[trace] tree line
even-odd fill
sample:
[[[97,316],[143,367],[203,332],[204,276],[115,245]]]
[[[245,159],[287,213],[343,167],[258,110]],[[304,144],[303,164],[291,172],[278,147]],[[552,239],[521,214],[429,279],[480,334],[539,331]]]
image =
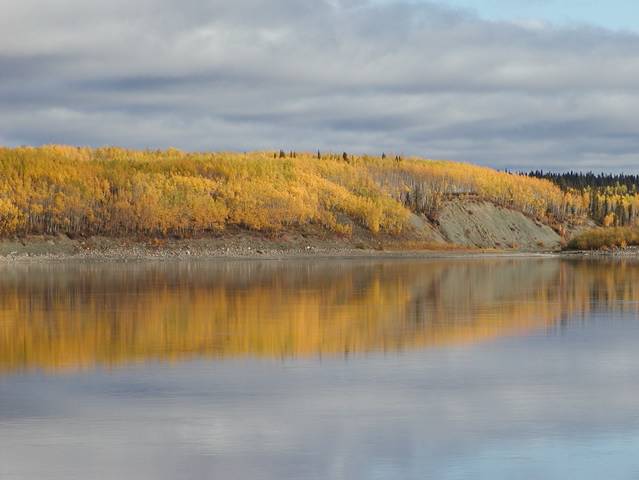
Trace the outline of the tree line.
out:
[[[639,224],[639,175],[629,174],[622,174],[583,172],[571,172],[558,173],[535,170],[526,174],[530,177],[548,180],[560,187],[562,191],[569,192],[582,197],[582,203],[587,206],[587,214],[601,226],[633,226]]]

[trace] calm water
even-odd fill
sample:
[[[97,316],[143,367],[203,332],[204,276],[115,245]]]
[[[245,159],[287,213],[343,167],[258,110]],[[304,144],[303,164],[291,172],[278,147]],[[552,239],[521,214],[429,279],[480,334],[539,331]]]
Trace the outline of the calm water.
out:
[[[0,266],[0,479],[497,479],[638,479],[639,475],[639,262],[542,259],[475,259],[430,261],[321,261],[22,265]]]

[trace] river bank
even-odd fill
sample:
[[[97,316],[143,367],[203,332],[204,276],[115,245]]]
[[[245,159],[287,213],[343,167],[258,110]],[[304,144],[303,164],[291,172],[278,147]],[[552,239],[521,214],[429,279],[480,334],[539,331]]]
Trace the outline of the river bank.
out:
[[[306,237],[299,235],[289,235],[273,239],[247,233],[229,236],[186,239],[152,239],[138,240],[97,237],[74,239],[64,236],[37,236],[0,240],[0,262],[63,261],[72,259],[106,261],[149,260],[198,258],[204,259],[231,258],[277,259],[283,258],[364,257],[412,258],[473,256],[480,255],[535,255],[556,253],[556,250],[486,249],[440,244],[396,242],[386,239],[380,239],[375,242],[345,239]]]
[[[422,258],[510,257],[542,257],[639,256],[639,249],[632,248],[604,251],[566,251],[556,250],[488,249],[434,245],[402,245],[392,243],[373,245],[362,244],[354,246],[346,242],[327,240],[296,238],[285,243],[281,239],[273,240],[245,235],[244,237],[218,238],[151,240],[135,242],[128,240],[101,238],[73,239],[64,236],[52,237],[37,236],[22,239],[0,240],[0,263],[55,262],[74,260],[84,260],[101,262],[120,261],[176,260],[199,259],[203,260],[224,259],[256,259],[269,260],[307,258],[395,258],[399,259]]]

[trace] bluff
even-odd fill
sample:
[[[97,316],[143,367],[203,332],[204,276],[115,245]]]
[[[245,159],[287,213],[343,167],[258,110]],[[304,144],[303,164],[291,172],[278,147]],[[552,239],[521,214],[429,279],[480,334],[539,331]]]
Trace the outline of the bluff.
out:
[[[585,222],[584,198],[562,190],[550,181],[500,171],[471,164],[410,157],[270,152],[233,153],[215,152],[183,152],[179,150],[131,150],[113,147],[93,148],[51,145],[40,147],[0,148],[0,239],[4,239],[4,250],[40,239],[47,245],[74,244],[73,249],[92,244],[91,240],[137,243],[211,240],[216,246],[261,241],[282,246],[302,244],[416,249],[460,247],[535,249],[555,249],[571,226]]]

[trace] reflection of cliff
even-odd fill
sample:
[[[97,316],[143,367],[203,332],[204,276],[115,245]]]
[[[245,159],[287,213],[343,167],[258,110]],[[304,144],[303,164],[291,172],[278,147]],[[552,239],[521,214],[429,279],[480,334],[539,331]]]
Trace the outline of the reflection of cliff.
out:
[[[255,262],[98,265],[4,265],[0,271],[0,370],[75,367],[150,359],[175,359],[196,356],[221,357],[248,356],[282,357],[392,350],[470,342],[547,327],[572,314],[587,312],[593,300],[613,305],[622,300],[639,299],[639,265],[624,263],[613,267],[599,263],[546,260],[466,260],[462,261],[324,262]]]

